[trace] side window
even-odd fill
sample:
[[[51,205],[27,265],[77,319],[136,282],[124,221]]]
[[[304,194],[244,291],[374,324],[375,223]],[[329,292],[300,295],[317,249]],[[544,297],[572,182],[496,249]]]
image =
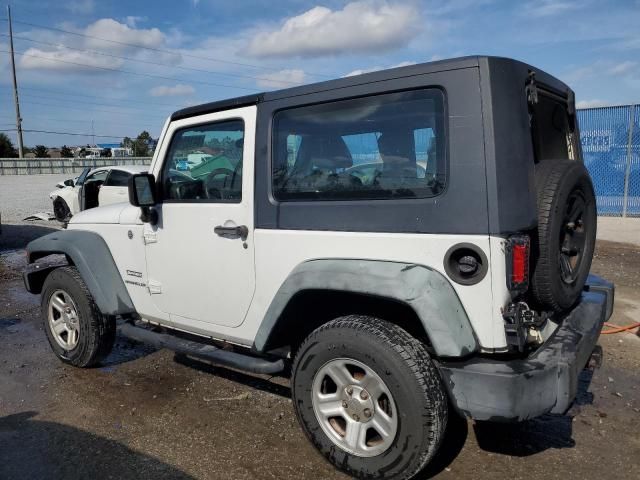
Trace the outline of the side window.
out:
[[[116,187],[128,187],[128,181],[131,175],[129,173],[119,170],[111,170],[103,186]]]
[[[423,198],[437,195],[444,189],[446,166],[445,162],[444,93],[438,89],[425,89],[413,91],[385,94],[283,110],[275,114],[272,157],[273,193],[277,200],[342,200],[404,198]]]
[[[104,183],[105,180],[107,176],[108,172],[107,170],[101,170],[93,173],[89,175],[86,179],[84,183],[95,182],[99,182],[100,184]]]
[[[240,202],[242,197],[242,169],[244,138],[244,122],[240,120],[229,120],[184,128],[175,132],[165,159],[162,172],[163,198],[170,201],[195,202]]]

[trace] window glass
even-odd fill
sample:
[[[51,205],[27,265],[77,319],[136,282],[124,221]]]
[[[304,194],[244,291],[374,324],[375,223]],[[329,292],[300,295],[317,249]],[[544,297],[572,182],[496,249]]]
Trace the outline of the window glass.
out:
[[[445,170],[444,94],[438,89],[429,89],[380,95],[289,109],[277,113],[274,118],[273,173],[273,189],[275,198],[282,200],[330,200],[408,198],[422,198],[436,195],[443,190],[445,183]]]
[[[99,182],[103,183],[105,180],[107,176],[108,172],[107,170],[101,170],[93,173],[89,175],[86,179],[84,183],[93,182]]]
[[[129,173],[119,170],[111,170],[105,183],[105,186],[120,187],[128,187],[128,181],[131,175]]]
[[[242,194],[242,168],[244,133],[244,125],[242,120],[232,120],[191,127],[177,131],[174,135],[163,168],[163,199],[183,201],[240,202]]]

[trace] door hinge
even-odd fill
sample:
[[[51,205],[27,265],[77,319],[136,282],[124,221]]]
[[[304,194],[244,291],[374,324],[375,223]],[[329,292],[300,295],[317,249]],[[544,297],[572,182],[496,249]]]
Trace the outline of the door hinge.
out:
[[[148,289],[150,294],[161,294],[162,292],[161,283],[158,282],[153,280],[149,280],[148,283]]]
[[[157,243],[157,233],[155,232],[144,232],[143,237],[145,246],[146,245],[154,243]]]

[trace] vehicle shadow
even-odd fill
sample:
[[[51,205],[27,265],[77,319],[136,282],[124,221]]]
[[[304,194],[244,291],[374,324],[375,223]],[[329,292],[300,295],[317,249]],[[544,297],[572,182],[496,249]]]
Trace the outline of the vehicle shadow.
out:
[[[474,422],[472,427],[478,447],[484,451],[497,454],[519,457],[524,457],[537,454],[549,449],[573,448],[577,445],[573,437],[573,417],[575,412],[585,405],[593,404],[594,396],[589,390],[594,370],[586,369],[581,372],[578,381],[578,391],[573,406],[566,415],[549,414],[524,422],[516,423]],[[468,437],[468,426],[470,422],[450,411],[447,431],[440,449],[428,466],[416,478],[423,480],[429,479],[437,475],[453,463],[462,450]]]
[[[137,452],[118,442],[70,426],[48,421],[34,419],[38,412],[23,412],[0,418],[0,459],[0,478],[7,480],[73,479],[102,478],[125,479],[148,479],[167,478],[185,480],[193,478],[185,473],[150,456]]]
[[[479,447],[484,450],[494,453],[522,457],[533,455],[551,449],[573,448],[577,444],[573,438],[573,416],[582,406],[592,404],[595,398],[589,389],[593,376],[593,369],[584,369],[578,377],[578,389],[574,403],[569,412],[565,415],[549,414],[521,423],[503,424],[476,422],[474,430]]]
[[[177,354],[173,357],[175,362],[193,369],[232,381],[243,384],[247,386],[285,398],[291,398],[291,390],[289,386],[282,385],[270,381],[270,378],[265,378],[244,373],[238,371],[192,359],[183,355]]]
[[[5,250],[22,249],[31,241],[44,235],[58,231],[60,229],[53,226],[47,226],[38,224],[26,225],[4,224],[1,226],[0,241],[0,251]],[[56,221],[56,226],[58,225]]]
[[[112,351],[109,354],[100,364],[97,368],[104,371],[108,371],[121,364],[133,361],[151,354],[157,351],[158,349],[150,345],[134,341],[122,336],[117,335]]]

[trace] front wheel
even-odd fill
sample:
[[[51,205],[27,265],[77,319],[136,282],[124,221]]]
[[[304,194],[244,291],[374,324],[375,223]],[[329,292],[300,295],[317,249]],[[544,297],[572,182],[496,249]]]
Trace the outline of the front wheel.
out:
[[[357,478],[409,479],[425,467],[438,449],[445,431],[447,420],[447,398],[438,373],[423,344],[398,326],[377,318],[353,315],[336,319],[313,331],[298,350],[293,366],[292,391],[296,414],[307,436],[321,453],[337,468]]]
[[[64,362],[79,367],[89,367],[98,363],[110,353],[115,340],[115,319],[101,314],[82,278],[74,267],[61,267],[52,271],[46,279],[42,289],[41,306],[45,332],[54,353]]]

